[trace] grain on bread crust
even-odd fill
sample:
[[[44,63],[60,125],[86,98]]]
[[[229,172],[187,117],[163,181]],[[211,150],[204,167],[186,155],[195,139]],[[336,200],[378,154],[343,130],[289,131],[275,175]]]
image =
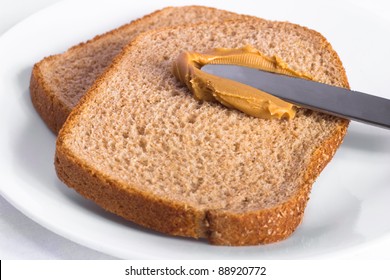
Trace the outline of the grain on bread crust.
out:
[[[216,104],[198,103],[188,94],[188,90],[177,83],[167,69],[175,55],[173,48],[203,51],[211,47],[235,47],[241,44],[250,43],[269,55],[274,52],[296,69],[309,73],[316,79],[331,84],[348,87],[345,71],[338,57],[329,44],[319,33],[288,23],[270,22],[259,19],[250,19],[212,25],[202,25],[165,30],[143,34],[120,54],[109,69],[94,85],[69,117],[59,135],[57,144],[55,165],[59,178],[84,196],[92,200],[105,209],[144,226],[167,234],[208,239],[210,243],[221,245],[243,245],[264,244],[282,240],[289,236],[301,222],[312,184],[321,171],[330,160],[343,139],[348,125],[348,121],[301,109],[293,121],[255,119]],[[171,159],[171,155],[158,148],[165,143],[143,142],[143,137],[155,137],[148,134],[149,126],[138,128],[144,118],[153,125],[155,134],[161,133],[161,142],[174,140],[174,144],[182,150],[176,151],[173,146],[165,147],[178,159]],[[154,160],[150,158],[143,159],[142,151],[147,155],[154,151],[164,153],[155,155],[165,172],[173,172],[171,177],[162,178],[157,165],[152,170],[142,167],[142,160]],[[197,153],[204,151],[209,161],[200,166],[176,164],[175,160],[183,158],[190,162],[190,152],[198,147]],[[215,179],[214,184],[196,186],[194,193],[186,192],[185,187],[192,184],[184,168],[189,168],[191,173],[200,172],[207,183]],[[237,157],[220,160],[221,156],[206,147],[213,144],[227,148],[235,146],[238,151],[224,150]],[[201,129],[195,125],[200,119],[204,121],[206,116],[217,123],[219,118],[234,128],[216,126],[210,121]],[[210,141],[191,143],[186,137],[198,136],[200,131],[204,132]],[[115,150],[117,141],[109,143],[111,134],[126,143],[127,148],[120,151]],[[170,181],[170,185],[158,187],[150,175]],[[176,111],[159,99],[160,94],[176,104]],[[148,110],[157,112],[165,117],[156,122]],[[290,36],[288,42],[282,42],[280,38],[273,35],[284,33]],[[91,147],[97,134],[102,138],[101,146]],[[124,126],[116,126],[116,116],[123,116]],[[236,181],[235,169],[230,168],[229,163],[243,173]],[[243,40],[238,31],[247,30],[248,39]],[[135,58],[145,54],[150,65]],[[233,145],[229,134],[243,141]],[[219,129],[226,129],[225,140],[214,136],[224,132]],[[152,48],[156,45],[167,52],[160,54]],[[196,110],[198,119],[190,119],[191,110]],[[242,128],[247,126],[252,129],[249,134],[243,134]],[[105,110],[105,104],[113,104],[109,115]],[[125,87],[119,88],[118,80],[128,82]],[[305,62],[305,54],[318,64],[312,65],[310,60]],[[183,114],[188,119],[188,125],[180,119]],[[265,162],[278,169],[266,169]],[[221,173],[229,185],[218,179]],[[258,179],[253,184],[243,178]],[[143,95],[150,86],[150,96]],[[158,130],[172,129],[171,134]],[[182,178],[183,185],[173,183]],[[268,163],[260,154],[271,158]],[[277,132],[278,137],[273,138],[271,131]],[[136,96],[143,101],[138,105]],[[252,155],[239,151],[252,151]],[[245,164],[243,168],[240,164],[240,158]],[[196,33],[196,42],[191,42]],[[170,52],[173,57],[164,57]],[[182,103],[189,107],[181,108]],[[261,142],[262,137],[268,141]],[[93,115],[98,117],[93,121]]]
[[[149,30],[177,25],[191,24],[206,21],[222,21],[227,19],[244,18],[244,16],[230,12],[202,6],[185,6],[183,7],[168,7],[154,12],[139,19],[96,37],[88,41],[72,47],[64,53],[47,57],[34,65],[30,83],[30,92],[33,105],[45,123],[56,135],[73,108],[97,78],[102,74],[122,48],[140,33]]]

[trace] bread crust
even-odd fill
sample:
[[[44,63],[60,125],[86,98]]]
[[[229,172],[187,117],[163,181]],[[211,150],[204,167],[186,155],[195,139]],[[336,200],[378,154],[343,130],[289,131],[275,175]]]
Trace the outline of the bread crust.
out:
[[[176,236],[183,236],[195,238],[207,238],[211,244],[236,246],[266,244],[282,240],[291,235],[302,221],[303,216],[313,182],[331,159],[344,138],[349,121],[343,121],[333,135],[326,140],[314,153],[304,176],[304,183],[299,187],[299,191],[287,201],[273,208],[243,213],[236,213],[220,210],[207,210],[203,211],[190,206],[176,203],[155,196],[145,192],[138,191],[133,188],[120,188],[121,184],[110,178],[94,171],[92,167],[72,156],[63,144],[62,137],[58,137],[55,164],[57,173],[60,179],[83,196],[91,200],[108,211],[148,228],[164,233]]]
[[[309,196],[313,182],[331,159],[344,138],[349,122],[345,120],[340,125],[331,137],[330,137],[314,152],[304,176],[304,183],[299,187],[299,191],[287,201],[273,208],[243,213],[236,213],[220,210],[200,210],[188,205],[184,205],[165,200],[145,192],[137,191],[133,188],[122,188],[120,183],[95,171],[88,164],[77,159],[63,146],[62,137],[58,138],[55,165],[59,178],[83,196],[93,201],[103,208],[124,218],[146,227],[166,234],[196,238],[207,238],[211,244],[236,246],[266,244],[283,240],[290,236],[302,221],[304,212]]]
[[[155,230],[172,235],[185,236],[195,238],[205,238],[213,245],[247,245],[266,244],[282,240],[291,235],[302,221],[303,215],[313,183],[323,169],[333,156],[345,136],[349,121],[340,119],[337,128],[312,154],[308,166],[303,175],[303,182],[296,193],[287,200],[273,208],[241,213],[234,213],[223,210],[198,209],[158,197],[152,194],[136,190],[130,186],[122,188],[121,183],[105,175],[100,173],[87,163],[74,156],[63,142],[72,126],[76,125],[76,116],[82,113],[84,106],[88,106],[88,101],[104,82],[104,80],[116,71],[116,64],[128,53],[132,51],[133,45],[145,35],[140,35],[137,39],[128,45],[121,54],[117,56],[110,68],[97,81],[70,115],[58,138],[55,163],[57,173],[60,179],[82,195],[92,200],[105,209],[136,223]],[[323,43],[337,62],[337,66],[344,87],[349,87],[344,68],[337,54],[322,35],[304,27],[300,27],[316,36],[320,36]]]
[[[60,129],[64,123],[71,110],[62,102],[58,98],[47,83],[42,73],[41,68],[41,64],[44,62],[42,61],[34,65],[30,81],[30,95],[33,106],[50,130],[57,134]],[[55,56],[51,56],[44,59],[48,62],[56,58]]]
[[[169,203],[158,197],[149,194],[145,192],[138,191],[134,188],[123,188],[117,187],[121,184],[110,178],[95,172],[88,165],[71,156],[66,150],[59,148],[56,154],[56,170],[58,175],[69,187],[73,188],[83,196],[93,201],[103,208],[128,220],[133,221],[142,226],[156,230],[163,233],[180,236],[186,236],[196,238],[203,237],[203,229],[204,213],[198,210],[193,207],[171,202]],[[60,140],[57,145],[62,145]],[[72,173],[72,177],[67,175]]]
[[[36,110],[48,127],[54,134],[58,134],[61,127],[62,127],[73,108],[70,107],[61,97],[61,92],[56,92],[50,85],[50,80],[43,75],[44,71],[43,70],[45,64],[49,64],[70,53],[86,47],[86,46],[99,40],[103,40],[109,37],[118,35],[124,30],[132,28],[135,29],[140,25],[152,18],[175,9],[175,7],[167,7],[144,16],[143,17],[130,22],[108,32],[98,35],[91,39],[69,48],[66,52],[59,54],[46,57],[34,65],[30,81],[30,93],[32,102]],[[199,6],[194,5],[186,7],[190,9],[205,9],[217,11],[215,8]],[[241,16],[231,12],[223,11],[230,15]]]
[[[158,10],[154,12],[103,34],[95,36],[95,37],[85,42],[83,42],[70,48],[64,53],[46,57],[34,65],[30,81],[30,94],[32,102],[37,112],[48,127],[53,133],[58,134],[60,130],[73,108],[69,108],[60,98],[50,86],[48,81],[42,73],[43,66],[46,62],[49,64],[69,52],[85,47],[85,45],[102,39],[108,36],[114,36],[123,29],[135,27],[138,24],[147,19],[172,8],[173,7],[168,7],[161,10]]]
[[[337,129],[333,135],[324,141],[323,145],[314,152],[308,167],[304,175],[304,183],[299,187],[299,191],[287,201],[273,208],[239,214],[216,210],[209,211],[207,217],[209,228],[209,233],[208,238],[211,243],[217,245],[247,245],[266,244],[271,243],[285,239],[290,236],[301,223],[314,179],[315,180],[331,159],[344,138],[349,122],[345,120]]]

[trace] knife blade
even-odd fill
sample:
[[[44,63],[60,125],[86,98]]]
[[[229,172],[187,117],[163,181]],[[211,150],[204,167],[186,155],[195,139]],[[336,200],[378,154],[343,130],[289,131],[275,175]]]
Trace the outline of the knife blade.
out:
[[[207,64],[200,69],[210,74],[233,80],[256,88],[280,98],[284,100],[302,107],[318,111],[339,117],[374,125],[384,128],[390,129],[390,100],[388,99],[364,93],[313,81],[269,72],[247,67],[234,65],[212,64]]]

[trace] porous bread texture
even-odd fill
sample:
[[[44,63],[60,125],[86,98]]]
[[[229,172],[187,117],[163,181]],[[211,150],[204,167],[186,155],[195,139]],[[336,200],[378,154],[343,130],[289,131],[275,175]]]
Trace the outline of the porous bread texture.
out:
[[[293,120],[268,120],[255,118],[214,103],[196,101],[185,86],[178,82],[171,72],[172,62],[182,50],[201,52],[217,47],[235,48],[250,44],[268,56],[278,55],[294,69],[310,74],[315,80],[334,85],[348,87],[347,79],[342,65],[337,55],[330,45],[319,33],[291,23],[266,21],[261,19],[248,19],[214,24],[205,24],[146,33],[127,46],[105,74],[97,81],[80,104],[71,114],[60,133],[57,142],[55,165],[59,178],[69,186],[107,210],[143,226],[172,235],[207,238],[211,244],[228,245],[242,245],[263,244],[282,240],[291,234],[301,222],[312,183],[332,157],[344,136],[349,121],[300,108]]]
[[[128,24],[124,25],[119,28],[98,36],[87,42],[73,47],[61,54],[47,57],[42,60],[34,66],[32,73],[30,84],[30,94],[35,108],[49,128],[56,134],[62,126],[70,112],[93,83],[104,71],[111,63],[114,58],[122,49],[127,44],[140,33],[150,30],[165,27],[188,24],[193,24],[206,21],[223,21],[227,19],[231,19],[246,18],[244,16],[229,12],[212,8],[199,6],[186,6],[182,7],[168,7],[155,12]]]

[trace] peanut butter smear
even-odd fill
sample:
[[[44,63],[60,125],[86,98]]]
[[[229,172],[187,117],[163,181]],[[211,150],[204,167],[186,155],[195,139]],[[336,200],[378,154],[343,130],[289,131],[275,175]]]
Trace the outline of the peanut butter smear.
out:
[[[251,46],[245,46],[237,49],[222,48],[218,48],[203,54],[192,52],[184,52],[180,54],[173,64],[173,73],[177,79],[186,84],[197,100],[210,101],[217,101],[229,108],[233,108],[241,111],[251,116],[267,119],[290,119],[294,118],[296,110],[294,105],[265,92],[235,81],[223,78],[201,71],[200,68],[207,64],[230,64],[249,67],[271,72],[313,80],[310,76],[292,69],[280,58],[276,56],[269,57],[263,54]]]

